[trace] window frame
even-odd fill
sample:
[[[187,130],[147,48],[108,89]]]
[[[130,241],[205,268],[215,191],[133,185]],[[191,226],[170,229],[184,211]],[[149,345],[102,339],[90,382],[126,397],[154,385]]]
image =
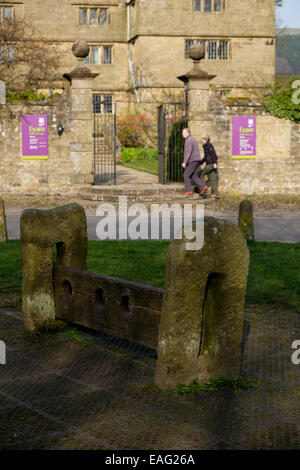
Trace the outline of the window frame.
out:
[[[105,65],[112,65],[112,59],[113,49],[112,45],[102,45],[102,64]],[[108,62],[105,61],[105,54],[104,50],[107,49],[109,50],[109,57],[110,61]]]
[[[9,43],[1,42],[0,40],[0,65],[7,63],[12,63],[16,61],[16,55],[17,51],[16,44],[14,43]]]
[[[113,114],[113,95],[111,94],[103,94],[103,104],[104,114]],[[110,111],[107,111],[107,110],[109,106]],[[106,98],[109,98],[107,101]]]
[[[108,8],[104,8],[103,7],[99,8],[99,26],[107,26],[109,23],[109,12]],[[101,12],[104,11],[106,12],[106,21],[105,23],[101,23]]]
[[[8,5],[4,3],[2,4],[0,4],[0,23],[7,19],[14,19],[15,11],[14,12],[15,8],[14,5]],[[10,9],[11,11],[11,16],[8,16],[10,17],[5,16],[5,9]]]
[[[112,65],[113,63],[113,45],[111,44],[97,44],[93,43],[95,44],[89,44],[90,49],[89,54],[86,58],[83,59],[83,63],[86,65],[97,65],[95,66],[104,65]],[[95,63],[91,61],[93,58],[93,48],[97,48],[96,47],[100,48],[100,63]],[[110,48],[110,62],[105,62],[104,59],[104,48]]]
[[[101,27],[108,26],[110,23],[110,14],[109,9],[108,7],[98,6],[81,6],[78,8],[79,22],[79,26],[90,27]],[[97,12],[96,19],[97,23],[91,23],[91,10],[96,10]],[[86,11],[86,23],[81,23],[81,12],[82,10]],[[106,13],[106,21],[105,23],[101,23],[101,11],[105,11]]]
[[[91,65],[102,65],[103,61],[102,60],[102,47],[98,45],[92,45],[90,51],[92,53],[88,55],[90,62]],[[96,58],[97,61],[99,58],[99,62],[93,60]]]
[[[79,10],[79,26],[88,26],[88,8],[86,8],[80,7]],[[84,11],[86,12],[86,23],[81,23],[81,12]]]
[[[7,43],[9,44],[6,44],[6,57],[10,62],[14,62],[16,59],[16,45],[11,43]]]
[[[201,14],[202,10],[202,0],[193,0],[193,11],[198,13],[199,11]],[[199,9],[196,8],[196,7],[199,3]]]
[[[211,39],[207,41],[207,60],[217,60],[218,58],[219,41],[217,40]]]
[[[109,93],[98,93],[96,92],[92,94],[92,100],[93,114],[113,114],[113,104],[114,106],[113,99],[113,94]],[[106,107],[109,106],[110,111],[106,112],[108,108]],[[106,103],[104,98],[109,98]],[[94,99],[94,97],[100,99]],[[98,111],[94,110],[98,108]]]
[[[196,42],[202,43],[205,51],[205,56],[202,60],[209,61],[227,61],[231,59],[230,52],[230,47],[231,43],[230,39],[210,38],[190,38],[185,40],[185,44],[184,49],[185,59],[189,59],[188,54],[187,42],[193,43],[189,47]],[[216,43],[215,53],[214,56],[216,58],[211,58],[210,56],[212,49],[210,49],[210,43],[214,43],[212,42]],[[221,44],[227,44],[226,50],[226,54],[224,54],[224,50],[222,53]]]
[[[219,13],[225,10],[225,0],[192,0],[192,8],[193,12],[198,13]],[[210,1],[211,3],[211,9],[209,10],[205,10],[206,5],[206,1]],[[216,9],[217,3],[218,2],[220,2],[220,9]],[[199,8],[195,9],[198,4],[199,1]]]
[[[218,56],[219,60],[229,60],[230,56],[229,55],[230,48],[229,50],[230,45],[230,41],[228,40],[219,40],[218,49]],[[224,58],[224,49],[222,50],[221,44],[226,44],[226,58]]]

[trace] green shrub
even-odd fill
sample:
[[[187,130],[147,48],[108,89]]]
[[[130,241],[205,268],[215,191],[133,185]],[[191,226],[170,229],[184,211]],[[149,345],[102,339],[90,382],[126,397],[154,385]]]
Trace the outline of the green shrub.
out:
[[[23,92],[13,91],[11,91],[7,92],[6,97],[7,101],[11,102],[26,101],[43,101],[47,100],[51,98],[49,95],[45,95],[40,93],[38,93],[32,89],[28,89]]]
[[[132,148],[122,147],[122,154],[121,159],[123,163],[129,162],[136,161],[138,157],[138,148]]]
[[[182,168],[184,145],[184,139],[182,135],[183,129],[188,127],[188,121],[178,121],[173,124],[168,142],[167,159],[167,178],[169,181],[180,182],[182,181]]]
[[[155,145],[155,136],[153,133],[154,128],[156,133],[156,119],[149,115],[145,114],[136,114],[132,115],[128,115],[121,117],[117,119],[117,136],[121,143],[125,147],[140,147],[150,142],[149,146],[150,145]]]
[[[293,101],[293,96],[296,90],[292,88],[292,84],[295,80],[299,80],[299,77],[290,77],[287,82],[282,82],[276,83],[274,87],[271,90],[272,94],[264,99],[264,105],[267,111],[272,115],[279,118],[284,118],[296,122],[300,122],[300,104],[295,104]]]
[[[158,159],[158,157],[157,150],[155,149],[140,147],[133,148],[123,147],[122,150],[122,162],[126,163],[129,162],[134,162],[138,160]]]
[[[158,154],[157,149],[149,148],[148,149],[144,149],[146,157],[145,159],[156,159],[157,161],[158,157]]]

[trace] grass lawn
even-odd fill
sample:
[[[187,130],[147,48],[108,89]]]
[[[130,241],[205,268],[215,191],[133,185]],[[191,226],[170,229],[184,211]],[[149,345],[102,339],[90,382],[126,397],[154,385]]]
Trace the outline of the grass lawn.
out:
[[[285,308],[300,312],[300,243],[294,244],[259,242],[248,243],[251,257],[246,301],[246,305],[271,305],[280,308]],[[149,284],[160,287],[164,287],[166,258],[169,242],[165,241],[89,241],[87,262],[88,270],[126,279]],[[20,243],[16,240],[12,240],[7,243],[0,243],[0,306],[20,306],[21,278]]]
[[[136,170],[141,171],[155,175],[158,175],[158,160],[156,159],[146,159],[142,160],[138,160],[133,162],[122,163],[123,166],[131,168]]]

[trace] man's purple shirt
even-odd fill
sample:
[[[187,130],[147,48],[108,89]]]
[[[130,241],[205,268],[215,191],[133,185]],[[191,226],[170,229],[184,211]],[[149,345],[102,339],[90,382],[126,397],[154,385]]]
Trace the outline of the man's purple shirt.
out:
[[[193,136],[189,135],[185,140],[184,151],[184,163],[187,164],[192,162],[199,161],[201,160],[199,148],[198,144],[196,140]]]

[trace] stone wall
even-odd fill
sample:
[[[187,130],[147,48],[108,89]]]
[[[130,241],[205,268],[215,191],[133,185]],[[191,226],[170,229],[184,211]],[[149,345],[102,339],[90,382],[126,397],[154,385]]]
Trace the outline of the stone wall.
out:
[[[92,137],[88,135],[92,125],[92,115],[87,116],[81,101],[75,98],[80,90],[74,89],[73,106],[68,96],[71,92],[69,88],[64,95],[54,97],[52,101],[35,103],[10,103],[6,105],[0,105],[0,197],[11,192],[17,195],[41,195],[76,194],[80,185],[92,183]],[[300,124],[270,116],[260,104],[239,102],[229,104],[215,92],[211,91],[208,107],[209,111],[206,118],[201,114],[201,120],[192,121],[192,132],[198,140],[201,149],[201,136],[206,133],[210,135],[219,157],[220,189],[224,193],[255,194],[300,194]],[[49,156],[48,160],[22,160],[21,151],[21,114],[48,114]],[[231,118],[236,115],[257,115],[257,156],[255,160],[233,160],[231,149],[232,134]],[[64,133],[59,137],[57,131],[57,123],[63,123]],[[83,116],[76,115],[77,103]]]
[[[12,192],[17,195],[46,195],[71,194],[76,192],[78,186],[74,183],[91,183],[92,177],[91,171],[92,153],[92,135],[86,135],[86,130],[92,127],[92,110],[89,109],[90,119],[82,119],[82,109],[76,117],[76,99],[72,105],[69,97],[70,89],[68,89],[65,94],[53,97],[52,101],[32,103],[9,103],[5,105],[0,105],[0,191],[3,195]],[[49,156],[47,160],[22,160],[21,123],[22,114],[48,114],[48,130]],[[64,131],[62,135],[58,136],[57,126],[60,122],[64,126]]]
[[[300,124],[269,115],[262,106],[257,103],[238,102],[229,104],[213,92],[210,99],[208,116],[212,120],[199,123],[198,140],[201,145],[200,137],[204,132],[209,134],[219,157],[220,189],[224,192],[246,194],[299,194],[300,190]],[[232,116],[242,116],[245,115],[257,115],[257,146],[256,159],[250,160],[240,160],[232,159]]]

